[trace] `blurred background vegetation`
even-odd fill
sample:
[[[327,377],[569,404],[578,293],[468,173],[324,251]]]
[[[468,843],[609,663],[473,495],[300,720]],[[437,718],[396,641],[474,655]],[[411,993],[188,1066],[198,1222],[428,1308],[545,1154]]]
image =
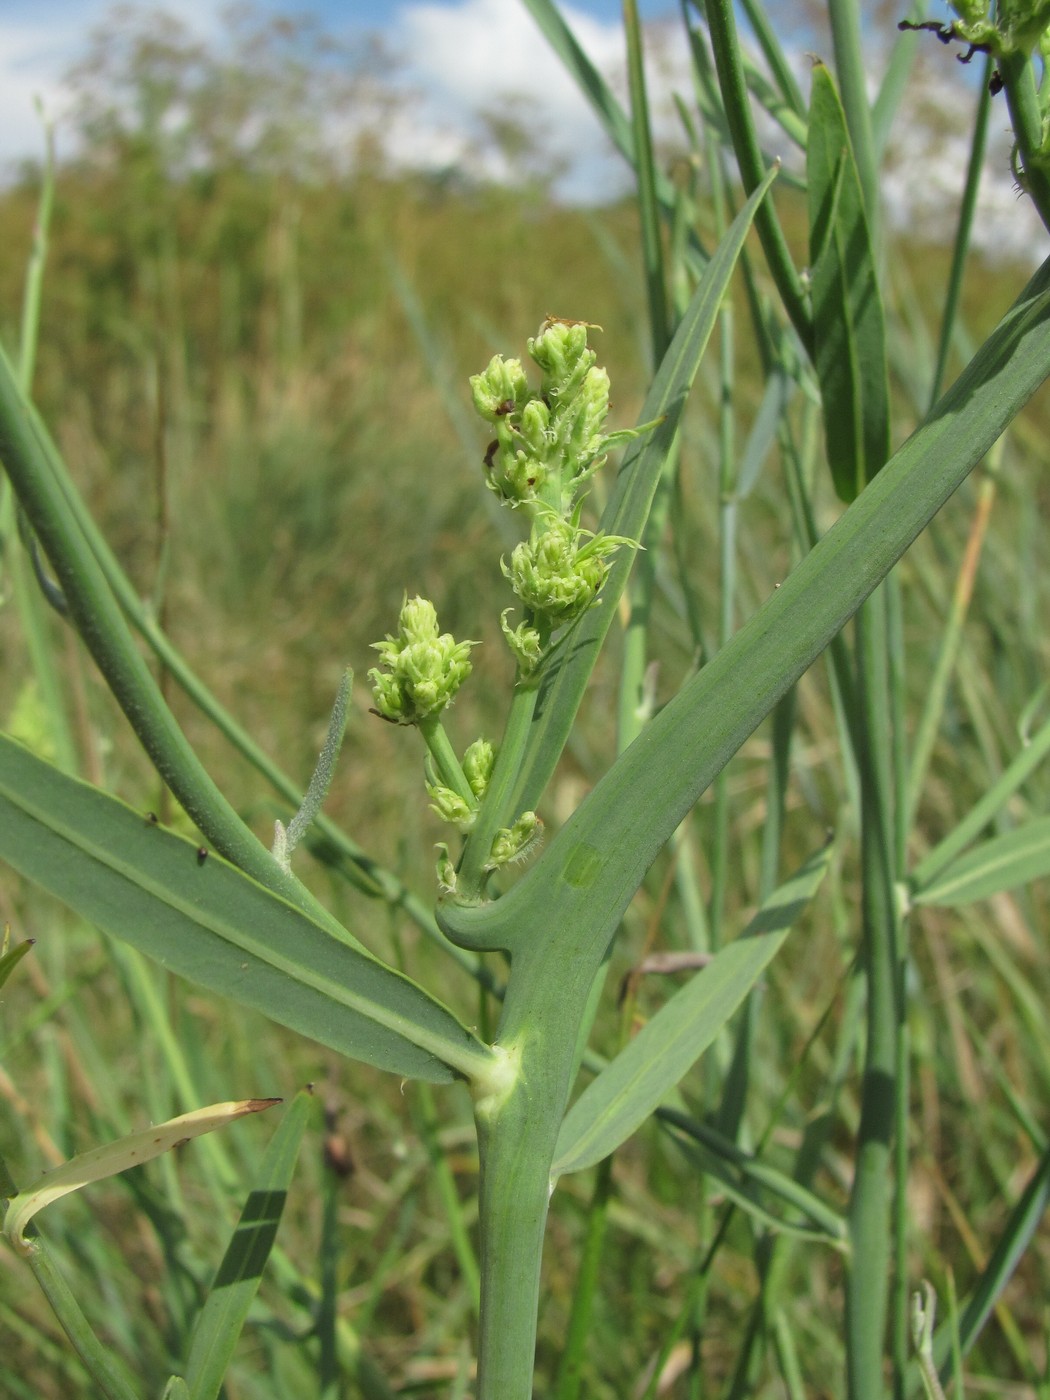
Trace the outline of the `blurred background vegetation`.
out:
[[[636,212],[630,201],[587,209],[560,206],[522,113],[491,114],[490,130],[519,163],[515,187],[388,171],[376,128],[349,120],[381,83],[388,57],[377,42],[343,48],[313,25],[244,12],[230,18],[232,41],[209,51],[175,18],[115,17],[77,67],[76,153],[58,169],[34,396],[110,542],[169,634],[258,742],[306,784],[343,667],[359,674],[348,738],[326,812],[429,900],[438,824],[423,799],[417,738],[371,717],[364,674],[406,591],[432,596],[445,629],[482,640],[475,677],[449,719],[459,743],[498,732],[512,671],[497,629],[506,594],[496,563],[514,541],[482,486],[483,426],[472,418],[466,379],[495,353],[518,354],[548,312],[600,324],[599,357],[612,374],[614,427],[635,422],[650,375]],[[462,1362],[470,1312],[430,1160],[442,1153],[468,1211],[477,1180],[467,1099],[395,1084],[150,972],[164,1015],[211,1099],[290,1092],[316,1080],[329,1125],[307,1148],[280,1240],[303,1274],[336,1269],[340,1310],[399,1393],[445,1395]],[[914,1270],[964,1289],[1033,1160],[1017,1116],[1043,1122],[1050,1077],[1045,896],[1037,891],[957,914],[925,913],[915,954],[927,991],[915,1023],[913,1214],[923,1249]],[[179,1104],[136,960],[4,878],[0,918],[40,945],[0,1004],[0,1134],[7,1159],[23,1174]],[[1027,704],[1047,675],[1047,395],[1017,424],[995,469],[995,505],[951,698],[919,814],[931,842],[968,808],[1017,747]],[[177,1162],[121,1179],[53,1212],[88,1301],[140,1374],[160,1376],[223,1230],[190,1149]],[[612,1227],[585,1395],[630,1395],[675,1317],[716,1222],[718,1192],[654,1128],[617,1155]],[[850,1066],[832,1066],[824,1027],[852,1014],[849,863],[773,968],[761,1006],[765,1050],[748,1117],[779,1116],[772,1158],[823,1111],[851,1120]],[[722,354],[736,364],[735,433],[744,444],[762,387],[744,316],[727,315],[691,408],[677,546],[700,588],[697,618],[670,574],[660,582],[658,699],[669,697],[718,633],[716,422]],[[83,773],[139,806],[178,821],[75,640],[53,620]],[[918,708],[983,487],[977,473],[903,563],[911,690]],[[78,1368],[11,1255],[0,1252],[0,1376],[12,1396],[86,1395]],[[1050,1246],[1044,1231],[972,1362],[1005,1395],[1044,1394]],[[892,247],[894,393],[918,410],[931,372],[930,330],[947,278],[947,254],[915,229]],[[820,667],[802,684],[787,847],[801,858],[845,805],[830,696]],[[307,861],[302,872],[371,948],[397,958],[471,1020],[478,993],[394,908],[365,900]],[[835,1395],[841,1366],[836,1258],[796,1245],[788,1263],[808,1395]],[[738,1214],[711,1270],[702,1351],[711,1394],[727,1394],[754,1281],[750,1224]],[[305,1303],[288,1284],[267,1290],[230,1396],[308,1395],[309,1366],[277,1334],[304,1328]],[[741,513],[741,604],[756,605],[792,567],[790,510],[774,449]],[[736,931],[758,888],[768,744],[760,731],[728,770],[735,877],[725,908],[726,933]],[[577,740],[547,799],[547,820],[562,821],[613,753],[615,655],[600,667]],[[542,1366],[559,1355],[589,1183],[568,1177],[555,1198],[541,1329]],[[29,169],[0,195],[0,333],[15,348],[40,175]],[[261,835],[285,812],[172,685],[169,698],[206,762]],[[6,727],[46,747],[47,719],[32,689],[14,608],[0,607],[0,714]],[[645,949],[676,946],[677,899],[665,858],[635,903],[614,970],[621,977]],[[961,351],[995,324],[1029,270],[975,264],[966,280]],[[227,1138],[235,1178],[270,1132],[265,1123],[240,1125]],[[819,1188],[841,1202],[850,1171],[831,1143]],[[692,824],[689,849],[705,885],[706,799]],[[611,1046],[622,1032],[612,1005],[597,1034]],[[671,176],[686,179],[685,158],[667,152]],[[716,1084],[724,1068],[713,1055],[701,1079]],[[759,1375],[748,1395],[781,1394]],[[822,525],[839,509],[825,490]],[[337,1138],[353,1171],[338,1174]]]

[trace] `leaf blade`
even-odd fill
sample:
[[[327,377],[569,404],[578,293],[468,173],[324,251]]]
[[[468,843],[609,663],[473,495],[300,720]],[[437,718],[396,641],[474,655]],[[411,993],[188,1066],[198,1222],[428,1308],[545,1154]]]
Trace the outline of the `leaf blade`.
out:
[[[593,1165],[615,1150],[646,1120],[712,1042],[739,1007],[785,939],[793,923],[824,877],[831,854],[827,846],[772,894],[741,936],[720,951],[710,964],[678,991],[578,1098],[563,1120],[552,1168],[552,1178]]]
[[[192,1400],[213,1400],[219,1393],[237,1341],[258,1289],[264,1265],[272,1248],[312,1105],[310,1093],[302,1091],[288,1108],[263,1157],[256,1178],[195,1325],[183,1377]]]
[[[489,1053],[444,1006],[408,978],[336,938],[301,911],[214,854],[201,860],[195,845],[157,826],[122,802],[65,775],[0,734],[0,858],[106,932],[131,944],[176,974],[264,1012],[273,1019],[347,1055],[400,1074],[446,1083],[454,1076],[450,1062],[463,1072],[482,1067]]]
[[[912,900],[915,904],[957,907],[977,901],[1050,875],[1050,817],[1042,817],[1028,822],[1012,830],[982,842],[957,858],[925,886],[919,886],[912,891]]]
[[[844,112],[829,71],[819,62],[814,68],[807,152],[814,345],[814,363],[821,390],[827,453],[837,494],[848,505],[889,458],[890,436],[889,393],[884,318],[873,247]]]

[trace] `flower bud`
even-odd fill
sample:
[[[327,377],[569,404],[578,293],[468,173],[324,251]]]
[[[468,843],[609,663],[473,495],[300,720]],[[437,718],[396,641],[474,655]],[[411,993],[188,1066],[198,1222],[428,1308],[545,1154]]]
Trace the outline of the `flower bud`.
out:
[[[480,738],[469,745],[463,757],[462,768],[468,784],[475,797],[480,801],[488,787],[495,761],[496,753],[495,747],[488,741]]]
[[[455,864],[450,857],[447,845],[443,843],[437,843],[435,848],[438,853],[436,864],[436,873],[439,889],[439,893],[443,896],[453,895],[456,889],[457,879]]]
[[[543,822],[534,811],[523,812],[511,828],[501,828],[493,839],[490,860],[485,867],[489,870],[496,870],[510,863],[526,859],[542,840]]]
[[[505,639],[517,663],[519,670],[523,676],[528,676],[535,670],[541,658],[542,644],[539,632],[522,621],[516,628],[511,628],[506,619],[513,609],[507,609],[501,614],[500,623]]]
[[[404,602],[399,618],[398,635],[372,645],[379,653],[388,672],[375,668],[368,672],[378,712],[385,718],[405,724],[412,724],[443,709],[451,703],[459,687],[473,669],[468,658],[473,641],[456,642],[450,634],[439,634],[436,612],[429,600],[418,597]]]
[[[584,543],[582,538],[590,532],[582,531],[575,521],[548,514],[535,522],[528,541],[520,543],[512,552],[510,565],[501,562],[501,567],[516,594],[527,607],[544,618],[554,628],[573,621],[593,602],[606,578],[609,567],[606,556],[627,541],[621,537],[593,535]]]
[[[588,323],[574,322],[548,317],[537,335],[526,342],[529,354],[541,369],[543,376],[543,392],[552,405],[558,400],[566,399],[576,391],[596,359],[596,353],[587,346]]]
[[[452,824],[462,833],[466,833],[473,826],[476,816],[476,808],[471,806],[466,800],[453,790],[443,786],[427,784],[427,791],[430,798],[432,810],[443,820]]]
[[[487,421],[497,423],[514,411],[521,409],[529,397],[528,383],[521,362],[516,359],[505,360],[498,355],[493,357],[485,371],[470,377],[470,382],[475,408],[479,415]]]

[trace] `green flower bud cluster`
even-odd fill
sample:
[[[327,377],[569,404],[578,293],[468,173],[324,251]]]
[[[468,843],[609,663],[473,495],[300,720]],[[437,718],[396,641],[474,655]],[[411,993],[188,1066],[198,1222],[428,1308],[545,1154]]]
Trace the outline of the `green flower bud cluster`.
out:
[[[495,747],[485,739],[478,739],[467,748],[462,761],[462,771],[470,790],[470,799],[446,786],[428,782],[426,785],[432,808],[440,818],[454,825],[462,834],[466,834],[474,825],[478,805],[488,787],[495,760]]]
[[[510,828],[500,828],[493,841],[490,860],[486,866],[487,870],[493,871],[512,863],[524,860],[533,852],[542,840],[544,824],[534,811],[525,811]]]
[[[548,317],[537,336],[527,342],[529,353],[542,372],[540,390],[531,392],[520,360],[494,357],[485,371],[470,380],[476,412],[495,427],[496,435],[486,454],[486,479],[489,487],[511,506],[533,508],[545,504],[566,515],[570,511],[582,484],[602,465],[608,444],[622,435],[605,435],[603,429],[609,406],[609,380],[607,372],[596,365],[596,353],[587,346],[588,324]]]
[[[476,643],[472,641],[456,642],[450,633],[439,634],[436,610],[429,600],[418,597],[404,601],[399,617],[398,635],[374,644],[387,671],[375,668],[369,671],[378,713],[389,720],[404,724],[416,724],[428,716],[437,714],[450,704],[461,684],[471,673],[470,650]]]
[[[534,524],[529,539],[514,547],[509,565],[501,562],[502,570],[516,594],[537,620],[551,630],[575,620],[595,601],[609,571],[609,556],[623,544],[633,543],[623,537],[595,534],[580,527],[578,508],[569,520],[552,515],[538,518]]]
[[[523,509],[530,524],[529,535],[500,566],[524,609],[524,620],[512,628],[505,610],[500,623],[522,680],[535,674],[557,631],[573,623],[594,605],[610,571],[610,557],[621,545],[637,546],[635,541],[582,528],[583,487],[605,460],[609,447],[632,440],[655,425],[609,434],[604,431],[609,409],[609,378],[587,343],[588,324],[549,317],[526,345],[540,372],[540,388],[532,390],[521,360],[496,357],[470,381],[476,411],[496,432],[485,458],[488,486],[510,507]],[[443,842],[438,845],[437,877],[442,894],[451,895],[461,879],[471,900],[484,897],[485,875],[526,857],[542,838],[543,824],[534,811],[523,812],[506,828],[497,824],[512,817],[509,777],[528,731],[527,716],[535,702],[536,683],[521,686],[514,699],[525,706],[508,726],[507,772],[490,792],[497,752],[489,742],[476,739],[459,761],[439,717],[472,669],[468,654],[475,643],[440,633],[434,605],[419,596],[403,602],[396,635],[374,644],[383,664],[369,671],[377,714],[391,721],[419,725],[428,749],[426,787],[433,810],[466,838],[458,861]]]

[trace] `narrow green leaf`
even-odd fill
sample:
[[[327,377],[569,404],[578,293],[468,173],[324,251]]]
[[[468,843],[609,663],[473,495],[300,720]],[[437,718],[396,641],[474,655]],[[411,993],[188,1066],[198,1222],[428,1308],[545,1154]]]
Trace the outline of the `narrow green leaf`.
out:
[[[821,389],[828,458],[838,496],[850,503],[888,460],[890,444],[888,378],[883,310],[862,190],[851,147],[845,115],[830,73],[823,64],[814,66],[807,155],[807,175],[809,195],[810,257],[814,335],[814,362]]]
[[[248,1006],[344,1054],[399,1074],[445,1082],[453,1077],[452,1065],[464,1075],[485,1068],[489,1053],[448,1010],[408,978],[336,938],[302,912],[214,854],[205,853],[114,798],[65,775],[0,734],[0,857],[102,930],[129,943],[176,974]]]
[[[688,1142],[680,1144],[694,1154],[704,1170],[719,1178],[734,1201],[750,1214],[784,1232],[799,1231],[813,1239],[815,1231],[797,1222],[791,1223],[771,1213],[761,1202],[760,1196],[772,1196],[811,1221],[820,1236],[837,1244],[845,1244],[848,1232],[847,1222],[837,1211],[793,1178],[776,1169],[767,1162],[745,1151],[709,1124],[687,1116],[670,1107],[660,1107],[657,1117]]]
[[[579,44],[554,0],[523,0],[525,7],[532,15],[537,25],[583,94],[590,102],[611,141],[631,165],[635,164],[634,138],[630,121],[615,94]],[[673,200],[670,182],[663,176],[665,191],[662,195],[663,202],[670,204]]]
[[[711,963],[675,994],[581,1095],[563,1120],[552,1168],[552,1178],[596,1164],[634,1133],[716,1038],[760,977],[825,875],[831,852],[827,846],[770,896],[740,937],[720,951]]]
[[[190,1392],[184,1379],[177,1375],[172,1375],[166,1384],[162,1400],[190,1400]]]
[[[272,1248],[313,1101],[309,1093],[303,1091],[293,1101],[271,1141],[202,1310],[196,1322],[185,1369],[185,1382],[191,1400],[213,1400],[219,1393],[237,1341],[260,1282],[262,1272]]]
[[[27,955],[33,945],[34,940],[27,940],[0,956],[0,989],[5,984],[22,958]]]
[[[958,1323],[958,1341],[963,1355],[969,1352],[980,1336],[993,1310],[997,1305],[1040,1228],[1044,1226],[1050,1203],[1050,1149],[1046,1149],[1030,1174],[1024,1190],[1005,1221],[996,1244],[969,1294]],[[942,1381],[947,1382],[951,1376],[953,1333],[952,1318],[947,1318],[937,1329],[932,1346]],[[914,1393],[916,1385],[911,1383],[908,1394]]]
[[[1033,820],[1015,829],[981,843],[958,858],[928,884],[914,889],[912,897],[914,903],[956,907],[989,897],[1050,874],[1050,816]]]

